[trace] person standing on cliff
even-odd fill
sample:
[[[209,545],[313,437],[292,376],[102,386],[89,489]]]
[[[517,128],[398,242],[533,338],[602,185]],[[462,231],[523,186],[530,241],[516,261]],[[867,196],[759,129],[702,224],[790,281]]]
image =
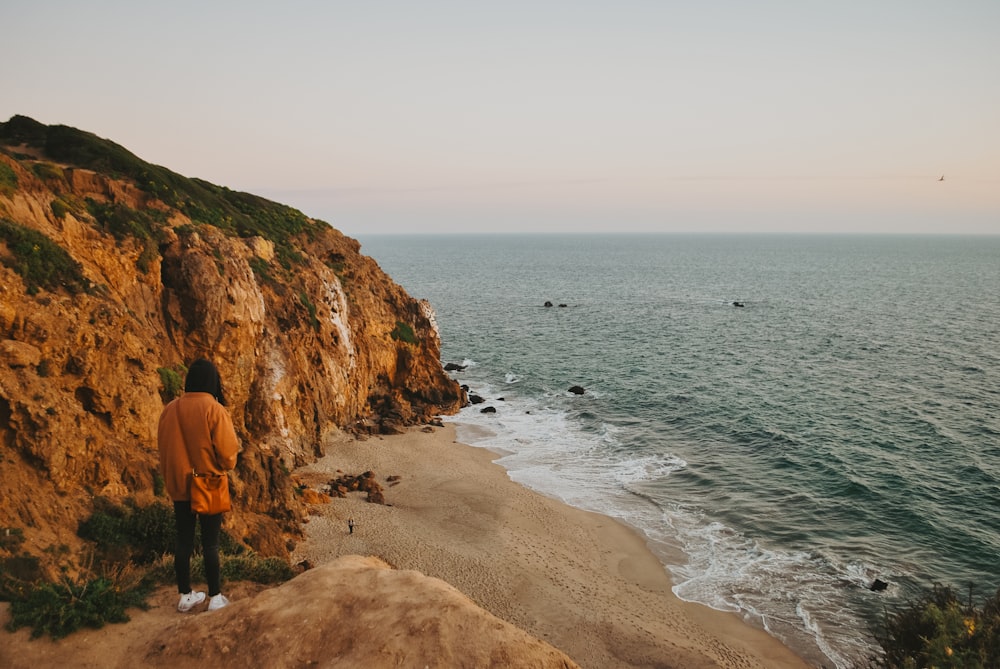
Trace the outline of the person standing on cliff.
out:
[[[205,600],[205,593],[192,590],[190,582],[190,561],[194,546],[196,521],[200,522],[204,562],[210,600],[208,610],[217,610],[230,602],[221,592],[221,575],[219,553],[219,540],[223,514],[197,516],[191,509],[188,477],[193,471],[222,474],[235,468],[239,445],[223,394],[220,376],[214,364],[210,360],[199,359],[190,366],[186,376],[183,395],[169,403],[163,410],[158,422],[157,437],[161,472],[168,493],[173,501],[177,532],[175,556],[175,572],[180,599],[177,607],[180,612],[187,612]]]

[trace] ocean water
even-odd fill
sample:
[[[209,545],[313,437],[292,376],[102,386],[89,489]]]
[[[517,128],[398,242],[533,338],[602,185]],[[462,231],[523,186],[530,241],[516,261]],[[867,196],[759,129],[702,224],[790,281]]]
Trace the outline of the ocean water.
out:
[[[1000,237],[850,236],[362,236],[362,249],[413,296],[428,299],[437,312],[444,361],[468,365],[454,376],[487,401],[455,415],[461,441],[496,450],[513,480],[577,506],[619,518],[643,533],[674,579],[676,595],[742,616],[780,639],[816,666],[845,668],[859,664],[877,648],[869,630],[882,611],[937,582],[987,595],[1000,585]],[[867,589],[876,577],[891,584],[884,593]],[[587,389],[583,396],[567,392],[575,384]]]

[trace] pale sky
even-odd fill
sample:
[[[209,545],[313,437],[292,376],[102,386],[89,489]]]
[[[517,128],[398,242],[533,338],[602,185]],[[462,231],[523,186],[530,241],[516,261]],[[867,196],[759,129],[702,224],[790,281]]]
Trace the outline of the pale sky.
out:
[[[113,140],[145,159],[180,173],[285,202],[352,235],[403,232],[919,232],[1000,234],[1000,0],[671,0],[447,2],[441,1],[246,1],[0,0],[4,61],[0,68],[0,121],[21,113],[47,124],[67,124]]]

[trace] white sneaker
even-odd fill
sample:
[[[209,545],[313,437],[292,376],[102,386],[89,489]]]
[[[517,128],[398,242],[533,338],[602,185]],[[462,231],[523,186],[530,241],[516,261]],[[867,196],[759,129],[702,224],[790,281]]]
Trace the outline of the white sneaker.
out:
[[[186,612],[190,610],[195,606],[203,602],[206,596],[204,592],[194,591],[192,590],[191,592],[181,595],[177,608],[179,612]]]
[[[220,594],[211,597],[209,605],[207,611],[213,611],[222,608],[226,606],[230,603],[226,597],[220,593]]]

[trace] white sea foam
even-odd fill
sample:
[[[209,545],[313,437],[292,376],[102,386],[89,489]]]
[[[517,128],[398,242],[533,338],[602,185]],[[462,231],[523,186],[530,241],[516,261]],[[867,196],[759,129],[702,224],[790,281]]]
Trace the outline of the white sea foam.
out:
[[[490,402],[498,412],[484,414],[472,406],[453,418],[461,441],[502,453],[498,460],[513,481],[575,506],[620,519],[644,533],[674,579],[676,596],[723,611],[740,613],[776,637],[796,646],[808,659],[841,668],[848,667],[868,649],[861,637],[865,631],[850,611],[840,611],[832,595],[846,583],[857,587],[878,571],[869,565],[831,565],[825,557],[803,552],[770,550],[720,522],[708,521],[698,509],[667,503],[656,491],[656,484],[688,466],[682,458],[667,453],[631,454],[616,445],[617,428],[583,432],[564,409],[554,408],[538,398],[507,397],[503,402]],[[483,383],[476,391],[484,397],[495,397],[497,389]],[[814,651],[803,650],[802,636],[811,638]],[[811,612],[823,610],[823,626]],[[685,560],[677,562],[678,548]],[[836,649],[828,639],[837,638]]]

